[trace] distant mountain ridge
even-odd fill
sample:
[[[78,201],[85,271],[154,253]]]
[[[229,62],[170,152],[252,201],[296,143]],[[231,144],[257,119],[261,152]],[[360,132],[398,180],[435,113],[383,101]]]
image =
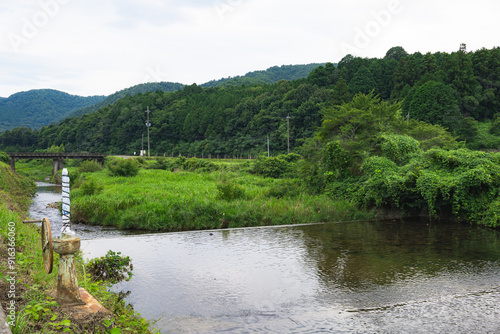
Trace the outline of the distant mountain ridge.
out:
[[[281,80],[285,80],[292,81],[305,78],[315,69],[320,66],[324,66],[326,63],[310,63],[312,64],[300,65],[289,65],[275,66],[271,67],[266,70],[262,70],[249,72],[243,76],[230,77],[217,80],[212,80],[199,86],[206,87],[225,86],[259,84],[270,84],[275,83]]]
[[[154,82],[136,85],[116,92],[108,96],[98,96],[82,97],[51,89],[32,90],[14,94],[7,98],[0,97],[0,133],[18,127],[25,127],[36,129],[46,126],[72,116],[79,116],[90,113],[114,103],[127,95],[159,91],[172,92],[184,88],[185,84],[169,82]],[[249,72],[243,76],[231,77],[210,81],[199,86],[203,87],[220,87],[263,84],[271,84],[283,80],[292,81],[305,78],[315,69],[325,64],[317,63],[303,65],[290,65],[274,66],[264,70]]]
[[[0,98],[0,132],[17,127],[26,127],[34,129],[44,126],[63,119],[77,110],[89,105],[92,105],[103,100],[106,96],[98,96],[82,97],[51,89],[38,89],[16,93],[6,98]]]

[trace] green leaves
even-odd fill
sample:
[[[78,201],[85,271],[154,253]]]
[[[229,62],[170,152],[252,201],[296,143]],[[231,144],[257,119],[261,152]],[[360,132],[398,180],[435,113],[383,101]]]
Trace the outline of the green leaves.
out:
[[[139,171],[139,167],[134,159],[121,159],[119,160],[111,161],[107,166],[112,176],[119,176],[132,177],[137,175]]]
[[[127,256],[122,256],[120,252],[115,252],[110,249],[104,257],[92,259],[86,266],[88,271],[92,276],[94,280],[101,280],[116,283],[123,280],[130,280],[132,277],[132,273],[133,267],[131,259]]]
[[[398,164],[402,164],[408,162],[411,156],[415,154],[421,153],[420,145],[418,141],[413,138],[406,135],[400,135],[390,134],[385,133],[378,136],[383,141],[380,145],[383,155]]]
[[[438,124],[450,128],[457,127],[463,117],[460,113],[459,108],[459,102],[457,92],[450,86],[440,82],[432,81],[428,81],[422,85],[413,87],[403,103],[403,110],[405,114],[409,113],[410,118],[419,120],[434,124]]]
[[[431,217],[437,217],[453,215],[456,219],[483,224],[490,226],[500,226],[499,216],[500,180],[500,162],[498,154],[471,151],[464,149],[449,151],[441,149],[434,149],[427,152],[411,155],[407,164],[399,166],[392,161],[385,157],[371,157],[366,159],[362,166],[363,175],[359,189],[351,195],[359,204],[398,207],[404,210],[415,209],[422,211],[428,211]]]
[[[352,154],[358,154],[364,151],[370,152],[376,148],[376,138],[379,133],[384,132],[397,132],[403,125],[403,120],[400,113],[400,103],[392,104],[387,102],[383,102],[372,93],[368,94],[359,94],[355,96],[351,102],[338,106],[328,108],[323,111],[324,116],[322,125],[318,132],[318,138],[324,141],[331,140],[339,140],[344,148]]]

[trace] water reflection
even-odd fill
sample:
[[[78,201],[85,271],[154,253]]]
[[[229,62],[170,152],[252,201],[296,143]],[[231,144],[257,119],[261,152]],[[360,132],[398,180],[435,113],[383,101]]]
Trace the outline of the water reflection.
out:
[[[500,302],[500,253],[499,232],[457,224],[431,224],[427,221],[386,221],[382,222],[338,223],[312,225],[158,234],[133,237],[85,241],[82,246],[86,257],[103,256],[110,248],[133,258],[135,276],[131,281],[119,283],[114,290],[132,291],[127,301],[133,304],[135,309],[150,319],[160,319],[157,324],[164,332],[184,332],[203,333],[222,332],[239,333],[256,331],[272,333],[297,332],[309,333],[330,332],[338,333],[407,332],[494,332],[500,328],[500,320],[496,305]]]

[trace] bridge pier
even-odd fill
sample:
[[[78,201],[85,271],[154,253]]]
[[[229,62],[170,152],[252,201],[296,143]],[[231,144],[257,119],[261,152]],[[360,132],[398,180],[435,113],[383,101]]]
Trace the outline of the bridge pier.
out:
[[[63,159],[61,158],[57,158],[59,159],[53,159],[53,175],[56,175],[57,171],[61,169],[63,169]]]
[[[15,158],[13,157],[11,157],[10,166],[13,172],[15,172]]]

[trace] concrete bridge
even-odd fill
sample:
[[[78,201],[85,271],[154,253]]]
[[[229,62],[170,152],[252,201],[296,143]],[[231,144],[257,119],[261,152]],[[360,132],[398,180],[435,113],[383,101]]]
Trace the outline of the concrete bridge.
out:
[[[33,153],[20,152],[16,153],[6,153],[10,156],[11,160],[10,166],[12,170],[15,171],[15,159],[53,159],[53,174],[56,175],[57,171],[63,168],[63,159],[74,159],[95,160],[103,165],[106,154],[94,153]]]

